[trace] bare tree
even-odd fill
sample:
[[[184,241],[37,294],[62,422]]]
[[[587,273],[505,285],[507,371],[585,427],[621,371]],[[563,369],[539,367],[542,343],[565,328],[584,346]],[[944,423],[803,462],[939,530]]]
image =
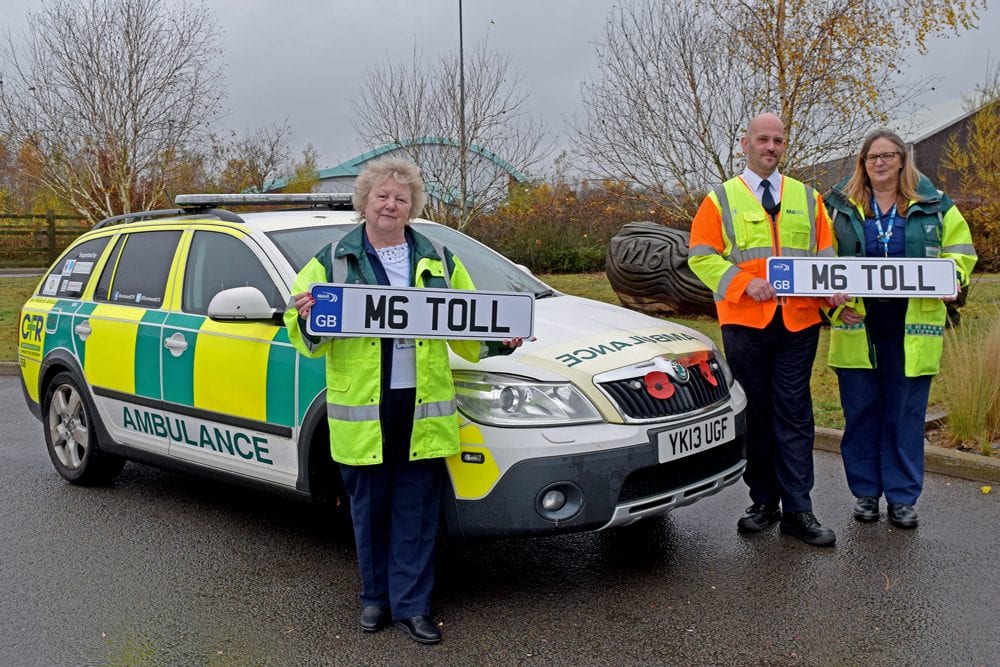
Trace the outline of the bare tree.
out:
[[[53,0],[36,13],[29,14],[29,29],[20,49],[9,34],[0,52],[4,77],[0,89],[0,118],[14,142],[30,144],[40,164],[39,182],[92,221],[116,214],[155,207],[163,203],[165,189],[178,155],[185,155],[204,136],[220,110],[222,93],[216,20],[204,6],[153,0]]]
[[[606,24],[604,38],[598,45],[599,75],[582,86],[587,117],[577,125],[576,153],[586,174],[627,180],[677,218],[687,220],[710,185],[732,177],[740,167],[738,140],[749,118],[763,110],[773,110],[783,118],[789,142],[785,169],[791,172],[816,165],[853,148],[873,125],[886,123],[890,112],[912,101],[926,82],[905,83],[900,55],[912,44],[921,49],[929,35],[971,27],[984,0],[711,0],[637,0],[614,9]]]
[[[748,94],[758,86],[762,77],[749,70],[745,79],[731,68],[729,45],[715,33],[715,24],[691,2],[665,2],[644,0],[623,6],[606,21],[604,39],[597,47],[599,66],[597,76],[582,87],[587,119],[576,128],[578,138],[576,153],[583,158],[582,170],[588,175],[621,179],[632,183],[675,216],[684,216],[703,195],[708,187],[735,170],[739,137],[749,103]]]
[[[292,128],[287,121],[283,124],[249,130],[229,144],[223,144],[217,150],[223,157],[224,166],[220,178],[220,183],[223,189],[230,192],[265,192],[269,183],[282,176],[287,166],[290,155],[289,141],[292,135]]]
[[[510,72],[510,58],[488,51],[482,44],[465,56],[465,116],[468,196],[463,217],[461,203],[462,146],[460,140],[459,55],[453,52],[429,64],[415,48],[410,66],[383,62],[365,72],[361,93],[351,102],[356,115],[355,130],[372,148],[385,144],[397,144],[400,150],[421,167],[431,195],[428,214],[434,218],[455,223],[460,229],[484,212],[493,208],[506,199],[512,172],[525,177],[547,156],[550,148],[544,141],[545,133],[539,122],[531,118],[526,108],[527,93],[521,88],[521,77]]]

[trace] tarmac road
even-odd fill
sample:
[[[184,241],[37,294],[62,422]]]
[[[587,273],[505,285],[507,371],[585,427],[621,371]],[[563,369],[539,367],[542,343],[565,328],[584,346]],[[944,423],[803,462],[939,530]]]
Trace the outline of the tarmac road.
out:
[[[983,496],[979,483],[929,475],[920,508],[921,526],[913,532],[894,529],[885,523],[859,525],[849,517],[851,502],[837,455],[817,451],[816,513],[839,534],[836,549],[817,549],[772,532],[746,539],[735,534],[735,520],[747,502],[742,484],[662,518],[612,532],[535,539],[440,543],[436,611],[446,637],[439,647],[421,647],[393,629],[369,636],[357,630],[357,579],[350,531],[300,503],[130,463],[112,488],[77,488],[62,481],[45,455],[41,427],[24,406],[17,377],[0,377],[0,665],[346,665],[369,664],[523,665],[711,665],[734,664],[873,665],[1000,664],[1000,579],[995,572],[1000,545],[1000,490]]]

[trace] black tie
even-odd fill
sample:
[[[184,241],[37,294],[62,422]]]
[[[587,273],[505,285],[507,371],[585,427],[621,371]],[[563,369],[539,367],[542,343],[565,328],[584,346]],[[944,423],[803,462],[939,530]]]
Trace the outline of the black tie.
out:
[[[779,210],[779,206],[775,202],[772,195],[770,182],[765,178],[761,183],[763,190],[762,198],[761,199],[763,208],[770,216],[774,217]]]

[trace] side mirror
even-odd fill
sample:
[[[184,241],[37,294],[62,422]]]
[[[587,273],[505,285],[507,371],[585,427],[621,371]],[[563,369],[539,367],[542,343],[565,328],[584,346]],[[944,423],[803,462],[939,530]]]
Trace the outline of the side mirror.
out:
[[[208,307],[208,315],[212,320],[229,321],[250,321],[273,320],[282,313],[270,305],[264,295],[258,288],[250,286],[243,286],[220,291],[212,299]]]

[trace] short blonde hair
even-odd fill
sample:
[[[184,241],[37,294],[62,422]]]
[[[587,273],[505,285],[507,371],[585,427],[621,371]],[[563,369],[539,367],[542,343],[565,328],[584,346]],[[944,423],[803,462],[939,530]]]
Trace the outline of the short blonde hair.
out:
[[[866,157],[874,141],[881,138],[886,139],[895,144],[902,162],[897,187],[897,208],[900,214],[905,214],[910,201],[917,198],[916,192],[920,174],[914,165],[911,150],[899,135],[885,128],[872,131],[864,140],[860,151],[856,159],[853,173],[845,186],[845,192],[855,203],[863,206],[866,216],[873,216],[871,199],[872,195],[871,184],[865,166]]]
[[[399,157],[384,157],[372,161],[366,164],[356,179],[352,202],[354,209],[358,214],[359,219],[363,218],[365,205],[372,189],[388,177],[394,178],[397,182],[410,185],[411,199],[410,219],[419,216],[426,204],[427,198],[419,167],[407,159]]]

